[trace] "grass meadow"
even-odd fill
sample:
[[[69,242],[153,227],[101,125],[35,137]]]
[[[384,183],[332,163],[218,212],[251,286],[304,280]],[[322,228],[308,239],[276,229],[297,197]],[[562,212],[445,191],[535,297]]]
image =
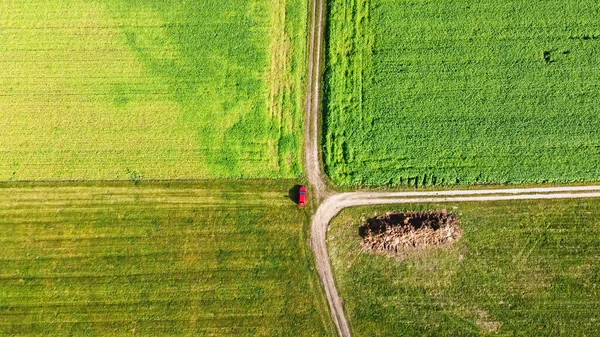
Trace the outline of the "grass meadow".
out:
[[[217,182],[191,184],[140,184],[134,187],[122,184],[7,185],[0,188],[0,335],[57,336],[97,335],[226,336],[334,336],[335,332],[318,278],[313,269],[313,257],[308,244],[308,213],[289,200],[285,192],[291,183],[287,181]]]
[[[332,222],[328,242],[337,286],[345,302],[345,309],[355,336],[595,336],[600,329],[600,200],[573,200],[401,205],[393,207],[364,207],[345,210]],[[445,208],[458,214],[464,236],[452,245],[413,252],[402,259],[363,252],[360,244],[359,227],[362,216],[368,217],[392,210],[440,210]]]
[[[302,175],[301,154],[306,44],[307,4],[305,0],[173,1],[76,0],[56,1],[3,1],[0,7],[0,164],[0,180],[91,180],[237,178],[292,178]]]
[[[588,0],[578,1],[570,0],[444,1],[330,0],[324,143],[324,159],[327,172],[337,185],[401,185],[408,186],[470,184],[568,183],[600,180],[600,121],[599,115],[600,52],[600,2]]]

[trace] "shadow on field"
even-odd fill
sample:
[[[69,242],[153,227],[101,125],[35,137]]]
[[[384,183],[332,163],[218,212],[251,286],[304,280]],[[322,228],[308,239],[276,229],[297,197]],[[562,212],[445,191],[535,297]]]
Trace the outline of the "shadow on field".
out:
[[[297,185],[299,184],[295,185],[288,191],[288,196],[291,201],[297,204],[299,201],[299,190],[302,185]]]

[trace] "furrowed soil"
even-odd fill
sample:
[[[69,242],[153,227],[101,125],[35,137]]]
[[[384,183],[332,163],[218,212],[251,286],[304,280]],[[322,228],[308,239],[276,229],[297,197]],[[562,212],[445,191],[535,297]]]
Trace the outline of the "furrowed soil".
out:
[[[302,158],[301,154],[304,104],[304,80],[306,72],[306,27],[307,5],[304,0],[214,1],[144,1],[98,0],[34,1],[7,1],[0,5],[0,180],[112,180],[228,178],[292,178],[302,176]]]
[[[428,1],[348,0],[331,0],[329,4],[329,23],[324,105],[324,160],[327,174],[340,186],[373,185],[429,186],[482,184],[563,183],[600,180],[600,124],[599,113],[600,53],[600,2],[591,0]]]
[[[9,185],[0,187],[0,335],[52,335],[271,336],[335,336],[318,278],[313,272],[313,258],[308,245],[308,216],[290,200],[285,192],[292,182],[284,181],[223,182],[139,184],[97,184]]]
[[[331,222],[328,234],[328,245],[337,286],[345,304],[345,310],[354,336],[484,336],[492,334],[522,336],[542,335],[547,336],[591,336],[600,330],[600,253],[600,200],[594,199],[574,200],[545,200],[402,205],[362,207],[345,210]],[[372,254],[363,250],[361,232],[362,218],[395,210],[401,213],[449,209],[459,218],[463,236],[452,244],[438,246],[434,249],[421,249],[398,260],[389,254]]]

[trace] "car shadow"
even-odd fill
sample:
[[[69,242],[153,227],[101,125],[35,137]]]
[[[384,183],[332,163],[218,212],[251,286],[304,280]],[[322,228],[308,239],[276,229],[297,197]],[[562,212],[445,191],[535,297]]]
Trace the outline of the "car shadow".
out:
[[[297,204],[298,204],[299,200],[299,190],[302,185],[294,185],[288,192],[288,198],[293,202]]]

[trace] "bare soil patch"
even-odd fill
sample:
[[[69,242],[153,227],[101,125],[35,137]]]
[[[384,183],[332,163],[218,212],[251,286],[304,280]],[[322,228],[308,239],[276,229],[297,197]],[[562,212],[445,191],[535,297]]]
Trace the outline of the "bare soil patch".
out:
[[[456,215],[444,209],[440,211],[420,212],[389,212],[382,216],[364,219],[359,231],[360,234],[363,239],[362,246],[368,251],[379,253],[386,253],[401,254],[416,248],[422,248],[450,244],[462,237],[462,231],[458,226],[459,221]]]

